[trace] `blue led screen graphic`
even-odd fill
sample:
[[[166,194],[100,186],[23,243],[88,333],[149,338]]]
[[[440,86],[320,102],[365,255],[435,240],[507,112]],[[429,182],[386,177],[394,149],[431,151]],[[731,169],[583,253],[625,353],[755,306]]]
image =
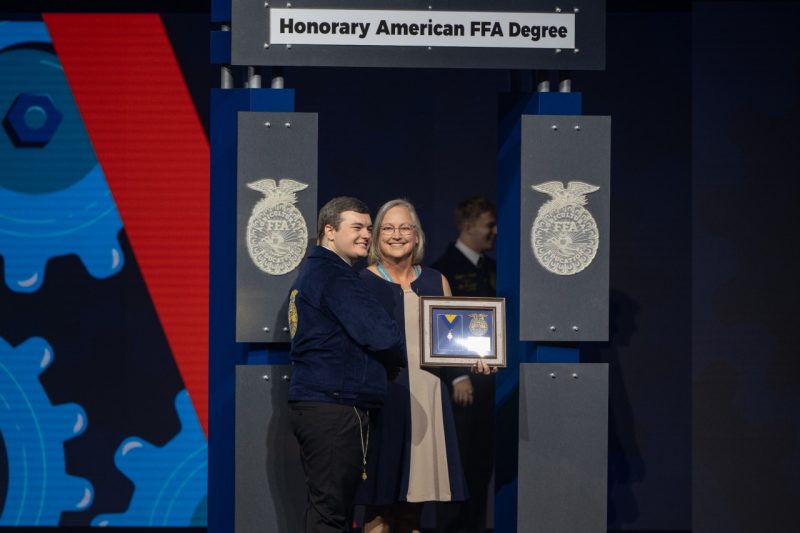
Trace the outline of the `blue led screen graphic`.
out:
[[[0,22],[0,264],[3,273],[0,285],[0,454],[0,526],[139,526],[184,527],[206,525],[207,471],[207,441],[173,357],[124,230],[123,223],[44,22]]]

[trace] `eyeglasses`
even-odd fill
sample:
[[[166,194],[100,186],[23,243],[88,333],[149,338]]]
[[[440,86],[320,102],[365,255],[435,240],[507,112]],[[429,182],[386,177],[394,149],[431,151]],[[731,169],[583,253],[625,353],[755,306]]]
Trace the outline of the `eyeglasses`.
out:
[[[416,225],[402,225],[398,227],[393,226],[389,225],[385,225],[380,227],[380,231],[382,235],[389,236],[393,235],[398,230],[401,236],[408,236],[416,229]]]

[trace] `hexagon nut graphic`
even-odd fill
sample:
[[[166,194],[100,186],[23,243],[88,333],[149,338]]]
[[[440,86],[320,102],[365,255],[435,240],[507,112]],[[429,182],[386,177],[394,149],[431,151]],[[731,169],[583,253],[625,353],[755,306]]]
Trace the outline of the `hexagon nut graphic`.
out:
[[[3,120],[3,125],[12,141],[17,147],[42,147],[48,144],[55,134],[63,119],[62,113],[57,109],[51,96],[46,93],[26,93],[19,94],[10,107]]]

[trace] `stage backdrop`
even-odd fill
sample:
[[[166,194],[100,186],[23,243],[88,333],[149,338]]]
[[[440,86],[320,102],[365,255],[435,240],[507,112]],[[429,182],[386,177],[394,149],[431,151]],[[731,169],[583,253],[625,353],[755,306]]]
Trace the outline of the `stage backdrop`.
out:
[[[792,530],[797,488],[798,375],[793,338],[796,294],[792,261],[779,261],[768,270],[763,259],[790,248],[795,180],[793,118],[797,113],[796,7],[786,2],[682,2],[653,4],[609,2],[606,71],[573,74],[573,87],[583,92],[585,113],[613,115],[612,209],[610,342],[581,345],[587,359],[610,362],[609,525],[612,530],[689,530],[713,532],[721,522],[728,531]],[[203,249],[204,231],[185,231],[180,223],[200,221],[207,211],[205,125],[209,87],[217,83],[208,74],[208,13],[156,15],[118,16],[109,24],[115,38],[102,40],[93,28],[95,16],[24,17],[39,27],[0,25],[0,122],[21,92],[71,94],[74,104],[53,100],[62,117],[54,132],[71,131],[74,144],[50,164],[64,171],[40,173],[51,145],[14,146],[14,126],[0,126],[0,208],[5,215],[0,223],[0,388],[8,405],[26,407],[0,410],[0,525],[86,525],[105,520],[144,527],[163,515],[153,503],[168,475],[194,452],[205,453],[203,319],[185,326],[201,347],[183,350],[154,283],[159,266],[200,278],[208,261],[184,255]],[[287,84],[297,89],[297,110],[320,113],[320,203],[340,193],[360,194],[374,206],[392,196],[406,195],[418,206],[429,239],[428,258],[433,259],[456,234],[449,217],[459,198],[472,193],[494,196],[496,93],[511,90],[534,90],[534,79],[522,72],[314,69],[285,69]],[[60,209],[78,188],[91,200],[74,206],[115,206],[93,224],[73,226]],[[25,215],[59,227],[57,244],[20,236],[19,205]],[[204,498],[186,497],[187,517],[168,521],[169,526],[202,522]],[[51,115],[45,100],[22,100],[33,129]],[[134,223],[136,216],[153,218],[162,230],[143,240]],[[111,145],[123,151],[125,165],[147,165],[120,180]],[[27,471],[13,453],[21,449],[39,453],[38,471]],[[130,11],[159,10],[158,2],[115,2]],[[181,289],[182,298],[205,294],[205,280]],[[159,58],[176,68],[156,71],[137,60]],[[88,38],[91,55],[78,55],[69,43]],[[42,440],[21,436],[15,429],[38,425]],[[30,3],[9,1],[1,7],[18,15]],[[20,504],[19,476],[28,481],[25,503]],[[162,146],[181,161],[157,160]],[[177,220],[163,219],[162,206],[171,205]],[[768,41],[752,28],[773,28]],[[130,126],[140,114],[144,125],[138,132]],[[35,151],[32,164],[13,163]],[[80,141],[79,117],[90,142]],[[47,85],[30,85],[25,71]],[[142,197],[127,198],[138,182]],[[109,55],[107,64],[84,66]],[[153,141],[144,149],[130,143]]]

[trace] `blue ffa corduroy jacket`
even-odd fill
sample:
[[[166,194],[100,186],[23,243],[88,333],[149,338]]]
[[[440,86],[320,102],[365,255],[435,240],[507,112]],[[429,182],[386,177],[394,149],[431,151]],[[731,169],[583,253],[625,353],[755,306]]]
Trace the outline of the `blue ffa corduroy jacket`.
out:
[[[387,389],[387,367],[405,367],[407,363],[404,337],[396,323],[370,292],[354,270],[332,251],[316,245],[306,259],[290,294],[289,318],[292,335],[291,355],[292,373],[289,389],[289,401],[316,401],[354,405],[364,408],[382,406]]]

